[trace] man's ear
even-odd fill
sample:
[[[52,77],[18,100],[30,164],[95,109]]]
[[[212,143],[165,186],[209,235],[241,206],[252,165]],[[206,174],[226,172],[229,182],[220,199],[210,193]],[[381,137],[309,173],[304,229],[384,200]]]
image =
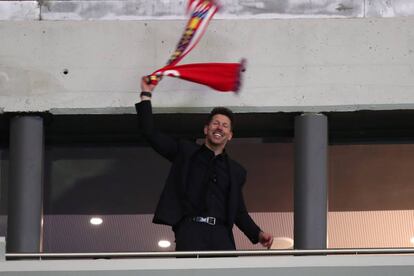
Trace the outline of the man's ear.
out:
[[[234,132],[230,131],[228,141],[230,141],[232,139],[233,133]]]
[[[208,130],[208,126],[206,124],[204,127],[204,135],[207,135]]]

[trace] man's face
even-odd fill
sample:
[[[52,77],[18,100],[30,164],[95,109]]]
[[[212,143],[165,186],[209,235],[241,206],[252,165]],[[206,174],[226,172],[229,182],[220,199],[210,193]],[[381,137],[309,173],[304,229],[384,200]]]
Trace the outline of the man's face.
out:
[[[225,146],[227,142],[231,140],[233,134],[231,128],[231,123],[230,119],[226,116],[221,114],[215,114],[209,124],[204,127],[204,133],[206,136],[206,142],[214,146]]]

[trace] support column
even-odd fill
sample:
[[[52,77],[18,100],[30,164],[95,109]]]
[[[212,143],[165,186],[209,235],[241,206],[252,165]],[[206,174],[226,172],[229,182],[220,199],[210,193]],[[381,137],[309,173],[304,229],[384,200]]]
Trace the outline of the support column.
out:
[[[295,118],[295,173],[294,196],[294,245],[295,249],[325,249],[327,237],[327,166],[328,144],[328,125],[327,116],[320,114],[310,113],[300,115]]]
[[[16,116],[11,119],[10,124],[10,140],[9,145],[10,149],[9,178],[8,218],[7,231],[7,251],[11,253],[27,253],[40,252],[41,246],[42,195],[44,146],[43,119],[39,116]]]

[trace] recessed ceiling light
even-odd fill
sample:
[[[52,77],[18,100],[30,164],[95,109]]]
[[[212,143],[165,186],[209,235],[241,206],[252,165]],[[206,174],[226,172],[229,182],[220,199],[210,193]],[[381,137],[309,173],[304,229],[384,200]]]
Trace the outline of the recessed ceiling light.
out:
[[[102,218],[98,217],[93,217],[90,219],[90,223],[93,225],[99,225],[103,223],[103,222]]]
[[[158,246],[162,248],[167,248],[171,246],[171,242],[167,240],[161,240],[158,242]]]
[[[294,242],[292,238],[288,237],[274,237],[272,245],[271,244],[271,249],[293,249]]]

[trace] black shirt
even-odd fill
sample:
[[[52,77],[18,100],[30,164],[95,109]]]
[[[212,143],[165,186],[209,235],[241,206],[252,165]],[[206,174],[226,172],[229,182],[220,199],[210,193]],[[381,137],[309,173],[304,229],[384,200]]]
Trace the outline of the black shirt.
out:
[[[213,216],[224,222],[227,217],[227,200],[230,186],[230,182],[227,157],[225,152],[216,156],[210,149],[203,145],[192,157],[187,183],[187,189],[185,204],[185,214],[192,216]]]

